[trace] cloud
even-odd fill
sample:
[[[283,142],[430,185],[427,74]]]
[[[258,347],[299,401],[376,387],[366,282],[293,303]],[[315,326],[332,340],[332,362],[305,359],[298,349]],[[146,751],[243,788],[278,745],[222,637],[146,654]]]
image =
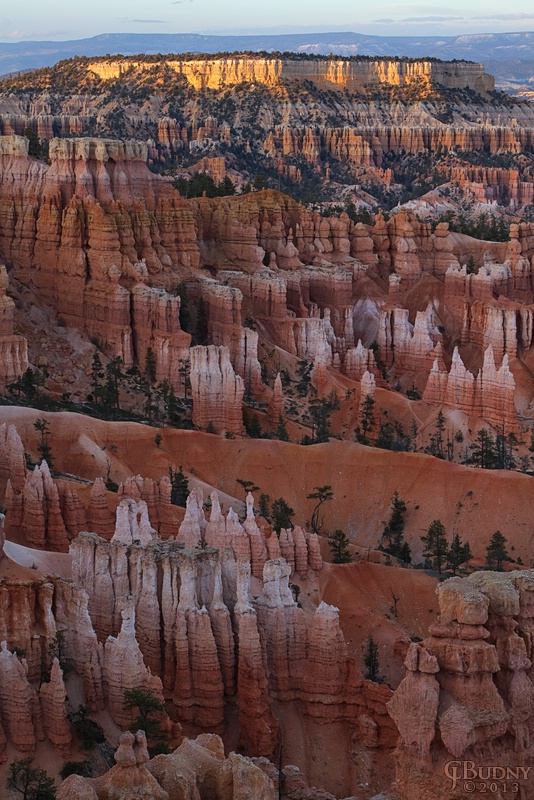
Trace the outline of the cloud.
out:
[[[451,15],[441,16],[433,15],[435,16],[415,17],[411,17],[405,18],[400,21],[405,22],[415,22],[419,23],[434,22],[457,21],[465,19],[461,16],[455,16]]]
[[[452,15],[454,14],[442,15],[412,16],[401,18],[381,18],[373,20],[373,24],[383,25],[402,24],[428,24],[439,23],[462,22],[487,21],[506,22],[534,20],[534,11],[532,12],[506,13],[490,13],[483,15]]]
[[[0,34],[1,38],[17,39],[21,39],[26,35],[24,31],[19,30],[15,30],[8,33],[2,34]]]
[[[118,18],[118,21],[122,23],[129,24],[164,24],[168,22],[167,20],[143,19]]]
[[[534,19],[534,12],[528,12],[526,13],[516,13],[494,14],[490,14],[470,17],[475,20],[489,20],[510,21],[527,20]]]
[[[441,22],[460,21],[466,18],[462,16],[448,15],[441,16],[431,15],[429,16],[415,16],[398,19],[387,18],[383,18],[372,20],[376,24],[408,23],[428,23]]]

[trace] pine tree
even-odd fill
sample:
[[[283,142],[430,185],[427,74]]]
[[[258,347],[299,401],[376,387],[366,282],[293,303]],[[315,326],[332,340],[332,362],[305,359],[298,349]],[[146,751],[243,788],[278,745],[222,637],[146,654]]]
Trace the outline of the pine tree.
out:
[[[311,521],[311,525],[313,533],[319,533],[322,527],[322,523],[319,518],[320,507],[326,502],[333,499],[334,495],[331,485],[321,486],[315,487],[313,492],[307,495],[307,499],[312,499],[318,501],[312,512]]]
[[[471,447],[471,455],[469,459],[469,463],[483,469],[494,469],[497,464],[497,457],[495,441],[489,432],[485,429],[481,429],[477,435],[475,441]]]
[[[94,403],[97,405],[102,398],[103,386],[103,381],[105,373],[100,356],[96,349],[93,354],[91,368],[91,389]]]
[[[40,141],[36,132],[30,127],[26,127],[23,133],[24,137],[29,140],[28,152],[30,156],[40,159],[42,152]]]
[[[172,386],[170,386],[169,390],[164,399],[165,414],[168,421],[171,425],[176,423],[179,409],[178,402],[174,390]]]
[[[399,552],[399,556],[400,560],[407,564],[411,562],[412,558],[411,555],[411,550],[407,542],[403,542]]]
[[[495,465],[497,469],[513,470],[516,466],[516,460],[514,456],[514,448],[518,443],[517,438],[514,433],[504,434],[504,423],[501,429],[497,434],[495,441]]]
[[[106,365],[105,372],[105,382],[102,393],[103,401],[103,405],[107,410],[112,412],[113,418],[115,418],[115,411],[120,410],[119,393],[119,389],[120,383],[123,379],[122,369],[121,368],[123,363],[121,357],[115,357]]]
[[[217,195],[222,196],[235,195],[236,191],[236,187],[228,175],[223,179],[223,181],[218,184],[217,189]]]
[[[322,443],[327,442],[331,434],[330,429],[330,418],[332,413],[339,405],[337,398],[334,394],[326,398],[315,399],[310,402],[309,411],[313,424],[312,432],[315,443]]]
[[[37,768],[32,766],[34,758],[31,755],[26,758],[12,762],[9,767],[8,778],[8,787],[18,792],[22,800],[54,800],[56,796],[55,785],[53,780],[43,769]]]
[[[381,422],[378,434],[376,438],[375,445],[378,448],[389,450],[393,449],[395,438],[395,432],[393,426],[389,421],[383,424]]]
[[[131,727],[134,730],[143,730],[148,739],[158,739],[162,736],[160,720],[153,715],[160,714],[165,711],[165,704],[157,698],[155,694],[149,689],[145,688],[133,688],[124,691],[124,696],[123,708],[127,711],[133,711],[137,709],[138,715]]]
[[[444,459],[444,440],[443,436],[445,425],[445,417],[440,409],[436,422],[436,429],[435,433],[431,435],[429,445],[425,448],[425,452],[438,458]]]
[[[27,399],[32,400],[39,394],[39,388],[44,385],[45,379],[44,375],[38,371],[35,371],[29,366],[24,373],[18,377],[16,381],[8,385],[7,389],[11,392],[16,392],[19,398],[21,391]]]
[[[294,514],[294,511],[283,498],[279,498],[274,501],[271,508],[272,526],[276,533],[279,534],[282,528],[287,529],[292,527],[292,518]]]
[[[243,421],[247,435],[251,438],[261,438],[262,434],[262,429],[260,421],[257,414],[249,415],[244,409],[243,416]]]
[[[384,548],[386,552],[395,557],[400,558],[407,563],[411,563],[411,554],[409,546],[404,540],[405,517],[407,509],[406,504],[399,496],[398,491],[395,491],[392,499],[390,520],[384,532],[384,536],[387,541],[387,546]]]
[[[425,547],[423,552],[424,556],[432,562],[433,568],[437,570],[440,575],[442,567],[446,562],[448,551],[449,550],[444,526],[440,520],[434,520],[429,527],[427,535],[420,537]]]
[[[269,494],[261,493],[259,499],[259,511],[261,516],[270,523],[270,514],[269,503],[270,499]]]
[[[297,385],[297,393],[302,397],[307,395],[310,387],[312,364],[311,364],[303,360],[298,362],[296,373],[299,379]]]
[[[368,445],[369,443],[369,434],[373,431],[375,424],[374,408],[375,404],[375,400],[371,395],[367,395],[364,400],[361,410],[359,426],[356,431],[356,438],[361,444]]]
[[[246,497],[250,491],[250,493],[258,492],[260,487],[256,486],[253,481],[242,479],[236,479],[236,482],[241,485],[244,491]]]
[[[51,434],[51,432],[47,420],[44,418],[39,418],[34,423],[34,429],[40,433],[40,441],[37,446],[37,451],[40,453],[41,459],[39,463],[42,464],[45,460],[51,470],[53,470],[53,458],[50,445],[48,438]]]
[[[472,558],[472,554],[470,546],[468,542],[463,543],[458,533],[453,536],[452,542],[447,555],[447,567],[451,569],[455,576],[459,566]]]
[[[157,368],[156,358],[152,348],[148,347],[146,354],[144,374],[148,382],[152,386],[156,382],[156,378]]]
[[[339,564],[348,563],[352,561],[352,556],[349,549],[350,541],[344,532],[339,529],[335,529],[328,537],[328,541],[332,557],[332,563]]]
[[[191,387],[190,376],[190,361],[187,359],[182,359],[179,363],[179,368],[178,370],[183,383],[184,393],[184,399],[188,399],[188,392]]]
[[[364,663],[366,668],[365,675],[366,679],[376,682],[382,682],[382,679],[380,675],[379,658],[379,650],[378,645],[373,638],[371,634],[369,634],[366,645],[366,649],[364,655]]]
[[[94,750],[96,745],[104,743],[106,739],[104,731],[99,724],[89,717],[89,713],[86,706],[80,705],[76,710],[69,713],[69,719],[76,733],[81,749],[85,751],[90,751]]]
[[[490,543],[486,550],[486,559],[488,566],[497,571],[502,571],[504,562],[512,560],[509,555],[506,546],[507,538],[499,531],[495,531],[491,538]]]
[[[277,427],[275,433],[276,438],[282,441],[289,442],[289,436],[285,422],[282,416],[283,415],[279,415],[279,419]]]
[[[185,507],[189,491],[189,486],[187,477],[183,474],[183,468],[181,465],[177,471],[173,471],[172,467],[169,467],[169,475],[171,482],[171,504],[183,507]]]

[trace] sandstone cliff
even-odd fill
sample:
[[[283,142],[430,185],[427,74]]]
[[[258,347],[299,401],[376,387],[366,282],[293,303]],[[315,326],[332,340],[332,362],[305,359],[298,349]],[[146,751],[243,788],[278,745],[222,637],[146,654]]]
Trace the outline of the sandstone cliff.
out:
[[[23,374],[28,367],[28,361],[27,342],[25,338],[14,334],[14,315],[15,305],[12,299],[7,295],[8,283],[8,275],[4,265],[0,265],[0,388],[4,388],[8,384],[13,382]]]
[[[178,59],[166,62],[171,69],[182,75],[197,89],[219,89],[241,83],[262,83],[273,86],[285,80],[307,80],[341,89],[358,90],[370,85],[390,84],[395,86],[423,81],[439,83],[449,88],[469,88],[477,92],[494,89],[493,77],[485,74],[482,65],[471,63],[447,63],[435,61],[421,61],[318,59],[245,58],[240,56],[232,58]],[[123,72],[132,68],[141,71],[151,69],[153,62],[108,60],[102,59],[88,64],[87,69],[104,80],[119,78]]]

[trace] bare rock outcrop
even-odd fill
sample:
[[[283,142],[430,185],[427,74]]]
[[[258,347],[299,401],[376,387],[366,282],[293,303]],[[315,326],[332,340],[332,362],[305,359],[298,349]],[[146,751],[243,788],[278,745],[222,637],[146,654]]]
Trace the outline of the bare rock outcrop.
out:
[[[119,502],[116,513],[116,518],[115,531],[111,540],[111,544],[122,544],[127,546],[137,543],[144,547],[149,544],[156,538],[156,531],[152,528],[149,517],[147,503],[142,500],[138,502],[132,499],[124,499]]]
[[[226,759],[222,740],[215,734],[203,734],[194,739],[186,739],[173,753],[149,759],[144,731],[138,731],[135,735],[129,732],[123,733],[115,757],[116,765],[101,777],[90,779],[72,775],[61,784],[57,796],[58,800],[129,800],[142,797],[148,800],[200,800],[205,797],[214,800],[248,800],[253,797],[257,800],[276,800],[275,787],[264,765],[259,766],[251,759],[232,752]]]
[[[12,299],[7,295],[8,283],[8,274],[5,266],[0,263],[0,388],[4,389],[6,385],[13,382],[25,372],[28,367],[28,361],[27,340],[23,337],[14,333],[14,313],[15,305]]]
[[[14,492],[19,493],[23,491],[26,480],[27,472],[24,451],[24,446],[15,426],[2,423],[0,425],[0,477],[9,481],[11,488]]]
[[[39,691],[39,697],[42,710],[44,731],[47,737],[62,754],[67,759],[70,755],[70,748],[72,740],[72,734],[66,704],[67,695],[63,679],[63,674],[58,659],[54,658],[52,663],[49,681],[42,684]]]
[[[435,360],[426,385],[423,397],[427,402],[438,403],[463,412],[470,418],[482,418],[492,425],[500,428],[504,425],[505,433],[519,433],[519,423],[514,403],[515,381],[508,362],[508,355],[504,356],[501,365],[497,370],[491,344],[484,353],[484,363],[476,378],[465,366],[456,347],[454,351],[451,367],[448,373],[439,355]]]
[[[275,427],[281,423],[286,421],[286,414],[284,400],[282,383],[280,373],[278,373],[274,381],[273,392],[267,410],[268,419],[271,425]]]
[[[115,514],[108,508],[108,498],[106,486],[103,478],[99,477],[95,479],[91,490],[90,501],[88,514],[90,530],[97,535],[109,540],[111,539],[115,531]]]
[[[27,473],[22,491],[17,494],[10,480],[6,494],[6,523],[9,530],[21,529],[28,545],[35,548],[64,552],[68,552],[69,542],[69,533],[76,536],[86,520],[80,500],[71,488],[61,484],[63,498],[61,498],[58,487],[52,478],[47,464],[44,460],[41,465],[35,467],[33,471]]]
[[[28,682],[27,667],[24,661],[19,660],[18,656],[7,649],[7,644],[4,640],[1,644],[0,659],[0,720],[5,734],[18,750],[24,753],[30,753],[35,751],[37,740],[44,740],[41,709],[37,694]]]
[[[245,434],[242,418],[242,404],[245,386],[242,378],[233,371],[228,348],[211,345],[207,347],[200,346],[191,348],[191,390],[193,401],[193,421],[196,426],[202,429],[212,428],[217,433],[227,433],[239,436]]]
[[[122,613],[122,626],[117,638],[109,636],[104,645],[104,661],[103,676],[105,693],[110,714],[116,723],[122,727],[126,727],[133,722],[133,711],[124,708],[124,692],[131,689],[145,688],[151,690],[161,701],[163,698],[161,681],[157,676],[153,676],[145,664],[135,636],[135,612],[132,606],[124,609]]]
[[[172,296],[163,290],[149,287],[145,284],[149,274],[143,273],[131,292],[132,300],[132,327],[136,361],[143,369],[147,362],[147,355],[150,349],[155,361],[155,379],[159,382],[167,381],[178,394],[183,394],[185,389],[185,367],[189,359],[189,348],[192,336],[180,328],[180,308],[181,302],[179,296]]]
[[[198,265],[199,255],[191,216],[185,202],[166,180],[153,175],[146,166],[146,144],[93,139],[51,139],[50,144],[50,167],[27,156],[27,140],[10,136],[0,150],[0,172],[4,189],[0,194],[0,254],[13,265],[13,274],[27,284],[31,280],[63,319],[106,345],[110,355],[120,356],[127,367],[132,365],[134,357],[132,332],[139,337],[140,356],[151,341],[162,377],[179,380],[168,357],[187,348],[188,337],[180,331],[175,313],[180,300],[142,290],[137,293],[133,317],[130,311],[130,290],[135,280],[137,264],[142,263],[150,275],[169,273],[161,288],[173,286],[170,274],[172,264],[186,268]],[[15,338],[11,329],[11,343],[5,353],[5,363],[15,367]],[[19,345],[19,369],[28,365],[22,338]],[[12,225],[15,218],[25,221],[20,226]]]
[[[530,571],[507,573],[476,572],[468,578],[451,578],[437,587],[440,614],[436,622],[430,626],[429,637],[420,644],[411,644],[405,662],[407,674],[387,706],[401,733],[396,753],[398,789],[402,800],[417,800],[447,798],[453,790],[458,798],[470,797],[473,774],[466,775],[460,770],[463,763],[471,763],[477,783],[497,779],[500,773],[477,772],[486,763],[504,766],[515,765],[522,792],[527,796],[532,788],[532,776],[521,766],[530,763],[532,746],[527,731],[531,714],[530,700],[534,691],[530,673],[532,656],[530,631],[534,576]],[[453,764],[460,765],[459,773],[451,769]]]
[[[272,756],[277,748],[279,733],[279,724],[272,710],[272,703],[269,693],[269,685],[262,654],[257,615],[248,598],[248,584],[250,580],[250,565],[242,560],[238,565],[241,587],[235,609],[236,635],[238,646],[237,676],[238,688],[238,704],[241,740],[242,745],[251,751],[267,757]]]
[[[175,791],[171,794],[164,790],[148,769],[149,758],[145,733],[139,730],[135,735],[128,731],[121,734],[119,746],[114,756],[116,764],[109,771],[99,778],[89,779],[71,775],[60,786],[57,796],[58,800],[94,800],[133,800],[133,798],[147,798],[147,800],[169,800],[177,795],[178,787],[174,787]]]

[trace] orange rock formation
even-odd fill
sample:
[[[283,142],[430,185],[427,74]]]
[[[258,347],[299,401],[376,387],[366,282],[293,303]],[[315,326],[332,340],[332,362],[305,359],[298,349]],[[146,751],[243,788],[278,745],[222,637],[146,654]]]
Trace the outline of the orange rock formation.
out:
[[[486,753],[491,753],[491,763],[507,766],[528,764],[531,746],[527,735],[530,713],[529,698],[533,696],[534,690],[529,674],[532,654],[529,635],[532,582],[532,571],[506,574],[481,572],[464,579],[453,578],[438,586],[440,616],[430,628],[430,636],[419,645],[411,644],[405,662],[407,674],[387,706],[399,729],[400,737],[396,754],[398,787],[402,799],[450,798],[452,773],[444,772],[446,763],[473,761],[476,769],[488,760]],[[471,783],[461,775],[454,790],[459,798],[470,797]],[[532,790],[532,778],[527,771],[521,774],[521,791],[527,794]]]

